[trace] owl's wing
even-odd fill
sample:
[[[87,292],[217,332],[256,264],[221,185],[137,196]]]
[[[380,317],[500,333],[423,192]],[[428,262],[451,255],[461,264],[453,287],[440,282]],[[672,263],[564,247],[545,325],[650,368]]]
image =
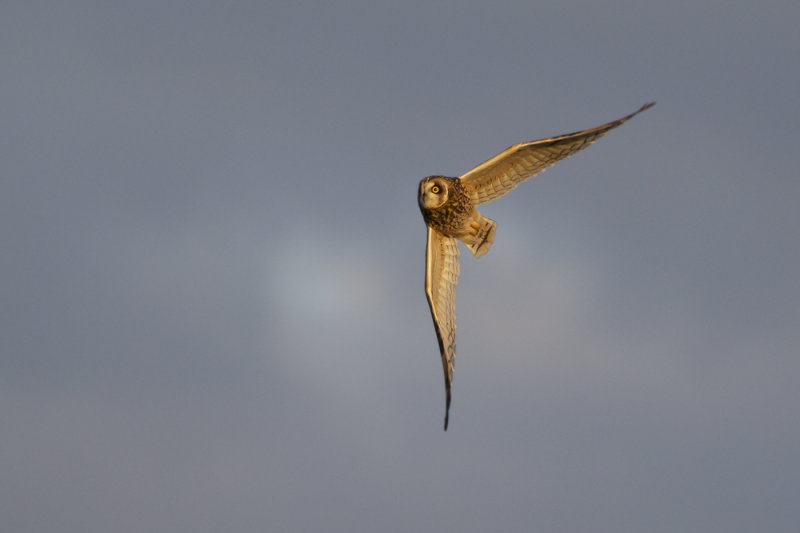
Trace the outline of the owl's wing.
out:
[[[451,396],[451,390],[456,352],[455,293],[460,270],[458,261],[459,253],[456,239],[445,236],[428,226],[428,233],[426,255],[426,266],[425,289],[432,316],[440,350],[444,376],[446,396],[446,412],[444,426],[445,431],[448,425]]]
[[[500,198],[525,180],[534,176],[555,163],[585,148],[612,129],[619,126],[639,113],[652,107],[656,102],[650,102],[635,112],[621,118],[598,127],[555,137],[515,144],[459,177],[475,204],[484,204]]]

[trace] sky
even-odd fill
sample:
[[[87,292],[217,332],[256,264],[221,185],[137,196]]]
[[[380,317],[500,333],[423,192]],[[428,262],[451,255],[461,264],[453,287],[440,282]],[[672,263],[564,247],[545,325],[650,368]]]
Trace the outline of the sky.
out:
[[[800,5],[795,0],[635,2],[621,0],[376,2],[8,1],[0,7],[0,407],[0,515],[6,531],[43,533],[324,531],[747,532],[797,532],[800,491],[800,276],[800,155],[796,143],[800,112]],[[463,247],[457,305],[459,343],[449,430],[443,432],[444,392],[438,348],[423,289],[425,228],[416,203],[417,181],[430,174],[459,175],[514,143],[571,132],[614,120],[653,100],[658,105],[480,211],[499,223],[492,251],[476,261]]]

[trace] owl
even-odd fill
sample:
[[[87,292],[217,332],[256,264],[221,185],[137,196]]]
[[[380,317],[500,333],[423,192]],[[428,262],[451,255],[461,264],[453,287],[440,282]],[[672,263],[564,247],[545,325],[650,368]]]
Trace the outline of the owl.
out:
[[[420,181],[418,192],[418,203],[427,228],[425,291],[432,316],[439,347],[444,374],[446,401],[444,427],[447,431],[456,351],[455,294],[459,273],[459,253],[457,241],[462,241],[477,258],[485,254],[493,244],[497,223],[477,211],[475,207],[498,199],[526,180],[536,175],[555,163],[585,148],[612,129],[653,106],[652,101],[635,112],[601,126],[573,133],[513,145],[459,177],[429,176]]]

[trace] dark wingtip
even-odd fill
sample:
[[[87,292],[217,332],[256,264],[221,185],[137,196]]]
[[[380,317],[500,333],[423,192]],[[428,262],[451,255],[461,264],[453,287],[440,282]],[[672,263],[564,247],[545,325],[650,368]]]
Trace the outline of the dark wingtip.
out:
[[[447,392],[446,403],[446,411],[444,423],[444,431],[447,431],[449,420],[449,411],[451,399],[450,392],[448,388]]]
[[[617,120],[605,126],[610,129],[618,126],[629,120],[640,113],[654,106],[656,102],[653,101],[645,104],[636,111]]]

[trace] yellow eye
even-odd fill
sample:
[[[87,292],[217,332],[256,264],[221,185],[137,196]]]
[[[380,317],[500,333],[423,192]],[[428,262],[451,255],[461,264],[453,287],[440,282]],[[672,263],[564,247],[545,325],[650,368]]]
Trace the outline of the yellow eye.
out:
[[[435,193],[433,194],[437,194],[441,191],[440,190],[439,186],[435,185],[431,188],[431,192]]]

